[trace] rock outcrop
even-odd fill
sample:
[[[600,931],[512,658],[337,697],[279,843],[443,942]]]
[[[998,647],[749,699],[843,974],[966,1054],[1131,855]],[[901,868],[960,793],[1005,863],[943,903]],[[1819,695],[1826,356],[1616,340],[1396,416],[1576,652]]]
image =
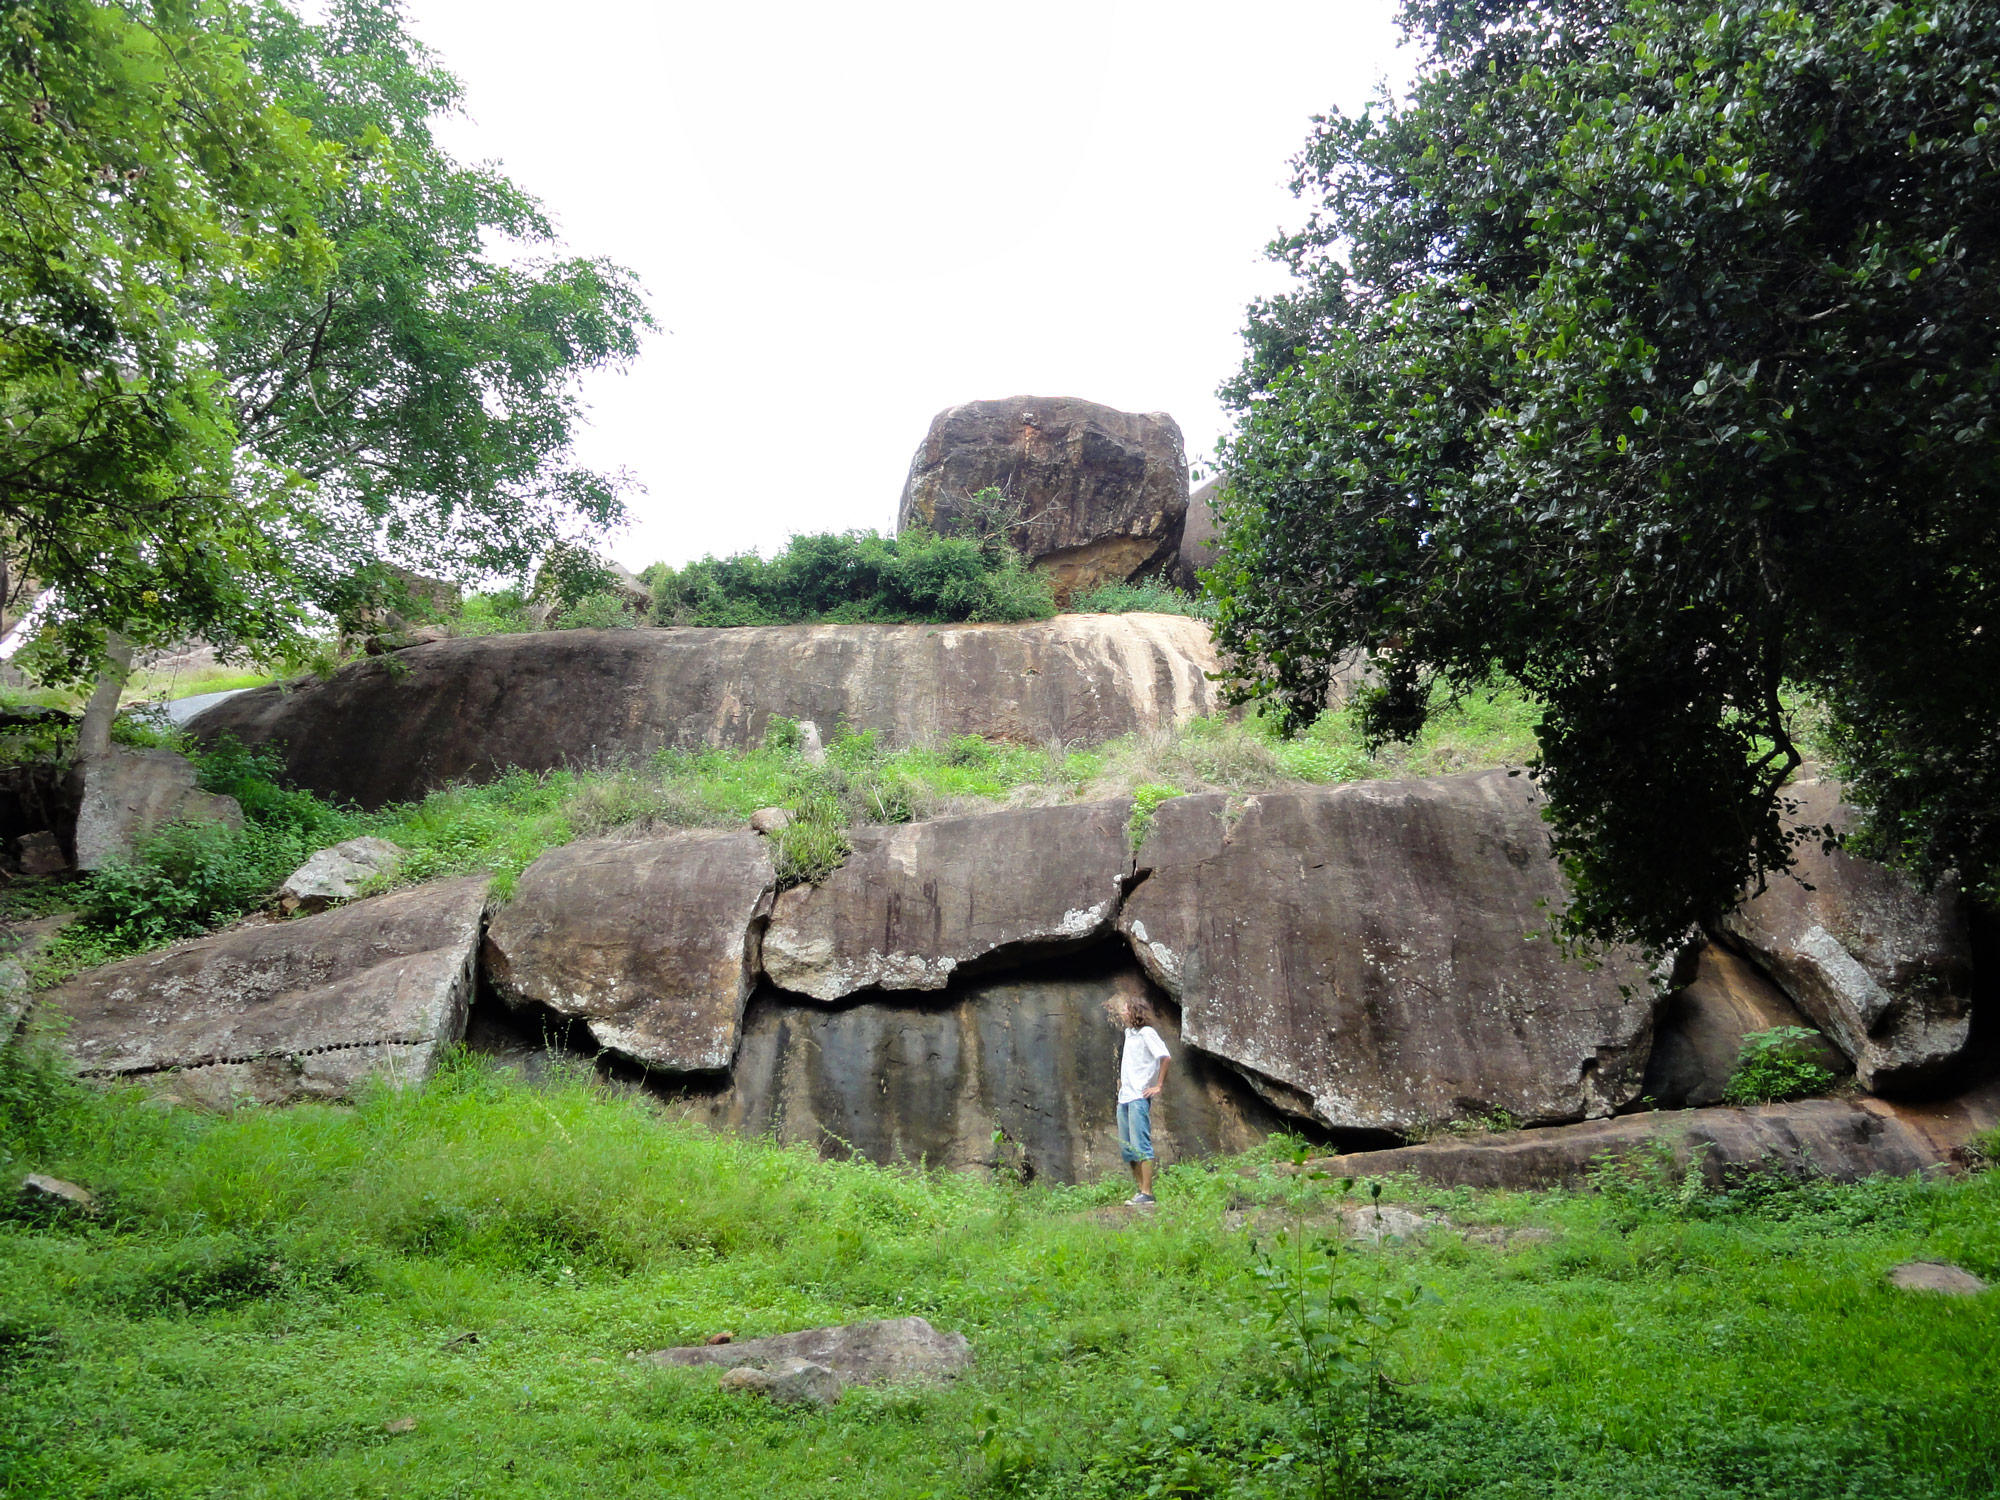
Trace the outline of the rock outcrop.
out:
[[[1820,1099],[1754,1107],[1651,1111],[1577,1124],[1431,1141],[1419,1145],[1336,1156],[1311,1163],[1331,1176],[1376,1177],[1406,1172],[1446,1186],[1523,1189],[1583,1185],[1603,1161],[1640,1153],[1676,1173],[1698,1159],[1710,1185],[1720,1184],[1731,1171],[1756,1170],[1850,1181],[1873,1175],[1909,1175],[1949,1165],[1972,1136],[2000,1124],[2000,1085],[1991,1084],[1947,1103],[1923,1107],[1899,1106],[1877,1099]]]
[[[1227,481],[1219,478],[1205,483],[1191,492],[1171,578],[1178,587],[1192,592],[1199,588],[1199,571],[1213,563],[1218,553],[1216,507],[1221,498]]]
[[[97,870],[107,859],[129,857],[140,839],[171,822],[211,822],[231,831],[242,827],[242,812],[235,799],[199,790],[194,766],[184,757],[167,750],[113,747],[104,755],[90,758],[80,769],[82,788],[76,816],[74,844],[78,869]]]
[[[756,980],[759,937],[776,880],[767,840],[754,832],[696,831],[637,841],[593,840],[560,847],[541,856],[520,878],[513,899],[495,913],[485,943],[486,975],[497,996],[510,1005],[540,1007],[562,1019],[581,1021],[599,1046],[643,1065],[680,1073],[727,1070],[736,1056],[742,1012]]]
[[[486,901],[486,880],[467,878],[398,891],[293,921],[255,923],[82,974],[42,996],[41,1006],[68,1018],[63,1040],[85,1074],[136,1079],[190,1102],[224,1104],[244,1098],[267,1104],[348,1098],[364,1077],[380,1074],[399,1084],[427,1078],[441,1049],[462,1035]]]
[[[963,1334],[942,1332],[920,1316],[810,1329],[739,1342],[681,1347],[655,1351],[642,1357],[649,1363],[669,1368],[777,1369],[792,1361],[806,1361],[829,1370],[845,1385],[882,1385],[951,1379],[974,1363],[970,1343]]]
[[[1956,892],[1943,886],[1927,894],[1900,872],[1839,850],[1825,854],[1814,836],[1799,847],[1793,875],[1780,877],[1725,918],[1723,928],[1853,1061],[1858,1082],[1867,1090],[1902,1095],[1934,1086],[1952,1073],[1970,1040],[1972,951],[1967,918]],[[1810,830],[1828,826],[1844,832],[1852,819],[1832,781],[1805,781],[1786,790],[1798,804],[1793,820]]]
[[[1605,1115],[1639,1097],[1657,1000],[1636,956],[1613,953],[1593,970],[1568,959],[1540,932],[1565,897],[1530,782],[1499,771],[1425,781],[1381,781],[1239,798],[1214,793],[1161,804],[1137,857],[1138,882],[1119,921],[1151,975],[1181,1004],[1187,1041],[1261,1079],[1274,1101],[1332,1127],[1401,1130],[1501,1111],[1521,1121],[1551,1122]]]
[[[1183,440],[1178,426],[1166,413],[1132,414],[1073,398],[1015,397],[961,404],[936,416],[912,463],[898,510],[899,530],[919,525],[944,532],[981,520],[970,513],[976,494],[996,488],[1019,510],[1010,534],[1015,544],[1050,574],[1060,600],[1108,581],[1120,581],[1166,569],[1176,558],[1189,494]]]
[[[1174,615],[1065,616],[1027,625],[832,625],[722,629],[577,630],[450,640],[352,664],[325,680],[250,690],[207,710],[190,727],[199,738],[233,735],[248,746],[283,746],[285,774],[300,787],[370,808],[413,798],[457,780],[488,780],[515,765],[536,771],[644,756],[667,746],[755,745],[773,716],[876,730],[897,746],[969,733],[1026,743],[1102,740],[1215,712],[1224,705],[1208,674],[1219,668],[1206,624]]]
[[[731,1086],[687,1106],[694,1117],[716,1125],[885,1163],[924,1163],[932,1167],[1001,1169],[1056,1182],[1090,1180],[1121,1171],[1112,1111],[1121,1035],[1102,1011],[1107,999],[1151,992],[1143,976],[1130,961],[1103,959],[1053,975],[1044,970],[961,983],[940,999],[866,1001],[831,1010],[766,989],[751,1002]],[[1185,1048],[1170,1013],[1159,1027],[1176,1060],[1154,1117],[1155,1150],[1168,1162],[1249,1149],[1281,1122],[1234,1075]]]
[[[819,886],[798,886],[780,894],[763,943],[763,971],[779,987],[823,1001],[834,1001],[862,990],[943,990],[958,972],[980,963],[1073,947],[1111,933],[1132,861],[1125,828],[1131,803],[1117,800],[1060,807],[1005,811],[855,831],[849,860]]]
[[[1670,996],[1657,1024],[1642,1095],[1662,1108],[1702,1107],[1720,1103],[1740,1061],[1746,1036],[1780,1027],[1811,1028],[1806,1018],[1777,988],[1742,957],[1713,943],[1700,948],[1694,977]],[[1836,1075],[1848,1071],[1847,1058],[1822,1038],[1806,1045],[1806,1056]]]

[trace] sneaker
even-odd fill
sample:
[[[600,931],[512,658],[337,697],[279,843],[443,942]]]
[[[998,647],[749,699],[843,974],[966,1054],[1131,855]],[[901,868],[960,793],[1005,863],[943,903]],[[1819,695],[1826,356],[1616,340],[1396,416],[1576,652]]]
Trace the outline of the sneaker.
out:
[[[1150,1208],[1156,1205],[1155,1196],[1149,1193],[1136,1193],[1126,1201],[1124,1206],[1138,1208]]]

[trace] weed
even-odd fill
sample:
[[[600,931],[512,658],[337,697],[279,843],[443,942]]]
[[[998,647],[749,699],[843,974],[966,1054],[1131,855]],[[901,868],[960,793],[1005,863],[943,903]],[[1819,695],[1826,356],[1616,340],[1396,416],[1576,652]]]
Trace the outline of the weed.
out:
[[[1182,794],[1179,788],[1167,785],[1149,783],[1134,787],[1132,794],[1132,806],[1127,825],[1127,836],[1132,849],[1137,852],[1151,831],[1158,807]]]
[[[1752,1105],[1787,1101],[1823,1093],[1835,1082],[1835,1076],[1809,1050],[1820,1040],[1817,1033],[1806,1027],[1784,1026],[1745,1035],[1741,1053],[1723,1096],[1729,1104]]]

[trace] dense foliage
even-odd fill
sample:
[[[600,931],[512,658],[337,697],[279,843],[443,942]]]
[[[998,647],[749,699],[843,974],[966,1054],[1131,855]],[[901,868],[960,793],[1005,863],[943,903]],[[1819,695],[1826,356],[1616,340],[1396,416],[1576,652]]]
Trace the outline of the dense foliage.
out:
[[[1046,618],[1056,611],[1049,582],[1003,540],[908,531],[888,538],[870,531],[795,535],[783,550],[768,561],[751,552],[722,559],[707,557],[677,570],[658,564],[642,575],[652,588],[656,621],[669,625],[730,626],[814,622],[886,622],[1019,621]]]
[[[15,570],[54,588],[39,669],[52,676],[86,676],[100,658],[107,625],[143,645],[190,634],[270,650],[295,641],[308,605],[344,615],[394,588],[393,560],[452,575],[519,570],[563,534],[617,518],[619,480],[580,469],[570,457],[580,373],[628,360],[648,319],[628,274],[608,262],[547,256],[555,234],[536,202],[495,171],[458,164],[435,143],[431,123],[458,107],[458,84],[403,31],[399,6],[380,0],[336,0],[313,25],[276,0],[252,6],[184,0],[20,0],[0,6],[0,177],[17,212],[0,229],[0,410],[8,419],[0,484],[1,547]]]
[[[1226,521],[1218,633],[1253,694],[1275,694],[1301,722],[1318,714],[1333,667],[1356,649],[1374,653],[1384,679],[1369,708],[1372,733],[1401,736],[1423,722],[1433,691],[1507,672],[1544,704],[1541,775],[1557,850],[1574,878],[1569,933],[1666,942],[1789,859],[1779,791],[1800,758],[1780,687],[1795,683],[1827,703],[1853,795],[1872,807],[1877,846],[1921,868],[1986,881],[2000,865],[2000,89],[2000,28],[1979,0],[1711,4],[1708,0],[1410,0],[1404,20],[1426,51],[1411,99],[1321,120],[1295,166],[1310,221],[1275,248],[1301,279],[1295,292],[1254,309]]]

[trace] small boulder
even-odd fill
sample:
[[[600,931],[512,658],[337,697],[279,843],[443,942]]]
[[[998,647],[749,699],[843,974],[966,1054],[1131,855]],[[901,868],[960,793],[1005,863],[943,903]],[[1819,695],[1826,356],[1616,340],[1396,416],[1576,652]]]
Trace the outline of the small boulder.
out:
[[[351,900],[358,895],[366,883],[389,872],[404,857],[404,851],[391,841],[374,837],[360,837],[315,852],[285,882],[280,890],[280,903],[287,910],[319,911],[335,901]]]
[[[109,859],[129,857],[140,839],[171,822],[213,822],[233,833],[243,826],[241,809],[233,798],[199,790],[195,768],[185,757],[163,749],[132,749],[117,747],[79,767],[82,784],[74,840],[77,868],[95,871]]]
[[[1935,1293],[1954,1296],[1973,1296],[1986,1291],[1987,1283],[1976,1275],[1952,1264],[1932,1261],[1911,1261],[1894,1266],[1888,1273],[1889,1284],[1900,1289]]]
[[[824,1365],[801,1358],[780,1359],[767,1368],[744,1366],[727,1370],[719,1383],[721,1390],[763,1396],[778,1405],[830,1407],[839,1400],[842,1388],[840,1377]]]
[[[817,723],[811,720],[803,720],[798,725],[800,740],[799,746],[800,754],[809,764],[820,765],[825,763],[826,753]]]
[[[755,810],[750,817],[750,826],[754,832],[767,836],[774,835],[791,826],[794,821],[794,815],[790,810],[782,807],[766,807]]]
[[[38,830],[23,834],[17,842],[16,860],[20,873],[27,878],[45,878],[63,874],[69,870],[70,862],[63,852],[55,834],[48,830]]]
[[[46,1210],[96,1212],[95,1196],[88,1189],[65,1180],[40,1174],[29,1174],[21,1182],[17,1193],[25,1205]]]
[[[806,1363],[829,1370],[844,1385],[874,1385],[954,1378],[974,1362],[970,1344],[962,1334],[940,1332],[920,1316],[811,1329],[720,1346],[696,1345],[659,1350],[643,1357],[661,1367],[720,1367],[733,1371],[777,1372],[789,1364]]]

